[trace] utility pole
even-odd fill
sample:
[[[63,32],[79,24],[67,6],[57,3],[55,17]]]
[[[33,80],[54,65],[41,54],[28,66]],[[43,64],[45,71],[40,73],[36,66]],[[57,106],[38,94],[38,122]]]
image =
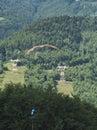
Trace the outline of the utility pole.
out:
[[[12,60],[9,61],[13,62],[13,66],[12,70],[13,72],[17,72],[18,71],[17,64],[17,63],[21,61],[17,59],[15,60],[10,59]]]
[[[60,81],[65,81],[65,77],[64,70],[69,67],[65,66],[57,66],[57,68],[60,72]]]

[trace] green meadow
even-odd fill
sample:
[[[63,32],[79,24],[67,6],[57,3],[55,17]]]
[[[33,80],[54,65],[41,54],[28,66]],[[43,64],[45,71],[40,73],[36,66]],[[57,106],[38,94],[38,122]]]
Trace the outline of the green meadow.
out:
[[[6,84],[13,82],[14,83],[19,83],[23,84],[24,82],[24,72],[26,71],[26,67],[24,66],[20,66],[18,67],[18,71],[17,72],[13,72],[12,69],[12,63],[6,63],[5,65],[8,69],[8,71],[6,71],[2,74],[0,76],[1,82],[0,86],[2,89],[5,85]]]
[[[4,88],[5,85],[12,82],[13,83],[19,83],[23,84],[24,82],[24,74],[27,69],[25,66],[18,66],[18,71],[17,72],[13,72],[12,69],[12,63],[6,63],[5,66],[6,67],[8,68],[8,71],[6,71],[2,74],[0,76],[0,88]],[[57,81],[58,85],[57,84],[58,92],[61,93],[65,93],[63,94],[71,96],[73,92],[73,91],[72,83],[71,82],[63,81],[64,82],[60,81]]]

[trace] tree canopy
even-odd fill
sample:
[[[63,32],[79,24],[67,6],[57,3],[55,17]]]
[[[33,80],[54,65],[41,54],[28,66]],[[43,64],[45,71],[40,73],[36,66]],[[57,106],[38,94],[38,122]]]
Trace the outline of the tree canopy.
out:
[[[37,89],[32,87],[33,86],[28,86],[24,85],[22,86],[19,84],[10,84],[6,86],[6,88],[2,91],[0,91],[0,105],[1,103],[0,110],[0,129],[3,130],[26,130],[31,129],[31,128],[33,124],[34,129],[37,130],[75,130],[87,130],[91,129],[93,130],[97,130],[97,109],[96,109],[92,106],[84,102],[81,102],[79,98],[78,97],[70,98],[67,96],[63,96],[65,95],[58,94],[50,89],[50,87],[44,91],[44,90]],[[35,110],[35,112],[33,116],[31,116],[31,111],[33,107]],[[32,125],[32,121],[33,119],[33,123]]]

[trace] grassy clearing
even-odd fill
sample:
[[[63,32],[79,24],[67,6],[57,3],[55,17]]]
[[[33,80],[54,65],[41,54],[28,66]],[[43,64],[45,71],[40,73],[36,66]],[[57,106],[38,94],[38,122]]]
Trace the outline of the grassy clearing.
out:
[[[27,67],[23,66],[18,67],[18,71],[17,72],[13,72],[12,69],[12,63],[8,63],[4,65],[8,67],[8,71],[5,71],[4,74],[1,75],[1,78],[3,75],[3,80],[1,86],[2,89],[5,85],[6,84],[11,82],[15,83],[19,83],[23,84],[24,82],[24,73],[26,69],[26,68]]]
[[[19,83],[23,84],[24,82],[24,74],[27,68],[24,66],[22,66],[18,67],[18,72],[13,72],[12,69],[12,63],[6,63],[5,65],[8,69],[8,71],[6,71],[2,74],[0,76],[0,88],[4,88],[5,84],[7,84],[11,82],[15,83]],[[66,95],[73,96],[71,94],[73,93],[73,89],[72,84],[71,82],[63,81],[65,82],[59,81],[57,81],[58,85],[57,84],[58,92],[61,93],[62,93]],[[50,70],[47,72],[49,73],[52,71]]]
[[[58,92],[61,93],[62,93],[66,95],[72,96],[73,91],[73,87],[71,82],[64,81],[62,82],[63,81],[58,81],[58,86],[57,84]]]

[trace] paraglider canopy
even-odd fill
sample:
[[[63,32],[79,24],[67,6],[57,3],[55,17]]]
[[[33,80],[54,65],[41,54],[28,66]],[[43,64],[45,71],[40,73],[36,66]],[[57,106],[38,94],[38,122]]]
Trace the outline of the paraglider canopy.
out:
[[[39,48],[48,47],[53,48],[59,51],[60,49],[55,46],[47,44],[43,44],[43,45],[34,46],[34,47],[28,50],[25,54],[25,56],[28,56],[30,53],[31,52]]]

